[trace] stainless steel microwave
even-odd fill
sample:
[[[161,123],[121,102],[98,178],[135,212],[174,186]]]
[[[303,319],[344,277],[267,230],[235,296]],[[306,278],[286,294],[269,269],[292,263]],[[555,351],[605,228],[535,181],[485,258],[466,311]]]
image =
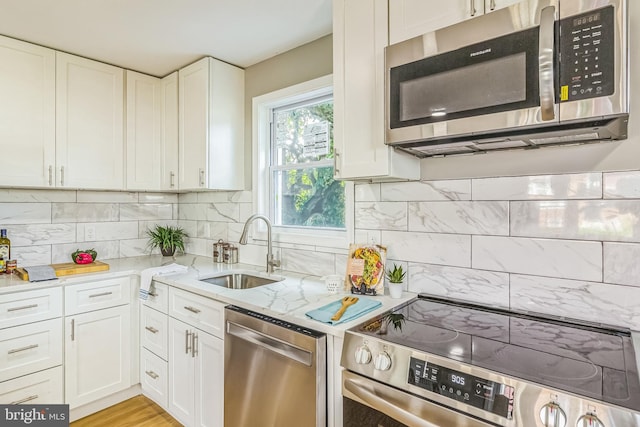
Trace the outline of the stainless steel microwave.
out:
[[[628,108],[628,25],[627,0],[528,0],[403,42],[388,46],[385,50],[386,74],[385,93],[386,143],[421,157],[567,144],[584,143],[627,138]]]

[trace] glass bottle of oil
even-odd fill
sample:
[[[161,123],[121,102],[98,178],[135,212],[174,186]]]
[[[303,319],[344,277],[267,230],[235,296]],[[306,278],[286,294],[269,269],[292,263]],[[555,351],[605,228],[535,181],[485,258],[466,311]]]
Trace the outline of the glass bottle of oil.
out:
[[[5,229],[1,229],[0,232],[0,257],[4,258],[5,261],[11,259],[10,256],[10,248],[11,244],[10,239],[7,238],[7,230]]]

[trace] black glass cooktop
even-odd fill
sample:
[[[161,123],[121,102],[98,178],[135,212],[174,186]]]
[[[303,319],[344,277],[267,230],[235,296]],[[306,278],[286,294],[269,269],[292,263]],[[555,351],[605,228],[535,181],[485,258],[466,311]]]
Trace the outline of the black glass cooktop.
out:
[[[402,306],[358,327],[358,332],[424,352],[438,355],[514,377],[640,411],[640,386],[634,349],[630,332],[626,330],[600,328],[577,321],[567,321],[524,314],[421,296]]]

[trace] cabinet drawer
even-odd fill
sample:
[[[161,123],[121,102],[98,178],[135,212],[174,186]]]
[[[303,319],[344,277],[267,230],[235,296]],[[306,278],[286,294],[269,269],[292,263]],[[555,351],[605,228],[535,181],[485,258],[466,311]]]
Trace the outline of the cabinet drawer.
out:
[[[63,379],[62,366],[53,368],[38,372],[18,378],[0,383],[0,404],[63,404]]]
[[[161,312],[166,314],[168,311],[168,285],[156,281],[152,281],[149,291],[148,299],[142,303],[145,305],[151,307]]]
[[[0,382],[62,364],[62,320],[59,318],[6,329],[0,331]]]
[[[168,402],[168,389],[167,362],[163,360],[156,355],[146,349],[142,349],[141,354],[141,364],[140,381],[144,395],[150,398],[160,405],[162,408],[166,409]]]
[[[62,287],[54,288],[0,295],[0,329],[54,318],[62,316]]]
[[[169,314],[174,317],[214,335],[220,338],[224,338],[224,303],[218,302],[205,297],[175,288],[171,287],[169,293]]]
[[[65,315],[71,315],[101,309],[127,304],[131,301],[130,282],[129,276],[118,278],[68,286],[65,289]]]
[[[141,317],[141,345],[165,360],[167,360],[168,316],[153,309],[148,307],[143,307]]]

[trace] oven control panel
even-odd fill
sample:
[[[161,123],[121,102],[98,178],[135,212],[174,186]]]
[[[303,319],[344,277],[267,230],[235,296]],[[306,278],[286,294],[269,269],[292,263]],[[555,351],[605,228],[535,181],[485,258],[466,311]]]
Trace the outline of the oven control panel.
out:
[[[488,380],[411,357],[410,361],[408,383],[427,390],[500,416],[509,419],[513,419],[515,389],[510,386]]]

